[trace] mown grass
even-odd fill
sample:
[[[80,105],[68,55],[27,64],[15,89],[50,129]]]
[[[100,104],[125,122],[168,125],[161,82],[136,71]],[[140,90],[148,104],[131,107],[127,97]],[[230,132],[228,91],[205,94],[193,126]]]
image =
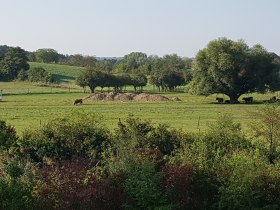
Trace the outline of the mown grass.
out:
[[[18,132],[21,133],[27,128],[39,126],[56,117],[71,117],[72,113],[77,111],[88,112],[93,112],[103,117],[104,124],[110,128],[115,128],[119,119],[123,120],[130,115],[158,123],[166,123],[175,128],[180,128],[187,131],[202,131],[206,129],[209,122],[215,121],[219,114],[232,114],[234,118],[246,128],[253,119],[250,112],[256,110],[261,107],[264,101],[269,99],[274,94],[253,94],[255,102],[254,104],[217,104],[215,98],[224,96],[220,94],[206,97],[190,95],[184,92],[184,87],[175,93],[159,93],[150,85],[144,88],[145,92],[161,94],[169,98],[176,96],[183,100],[180,102],[131,102],[109,101],[95,101],[85,100],[84,104],[80,106],[74,106],[73,101],[77,98],[85,98],[90,94],[88,88],[85,94],[82,88],[75,85],[74,80],[77,75],[83,68],[63,65],[38,63],[31,62],[30,67],[43,67],[52,74],[56,74],[59,84],[48,86],[40,84],[32,84],[28,82],[0,82],[0,89],[3,90],[3,102],[0,102],[0,118],[15,126]],[[126,91],[132,91],[133,87],[128,87]]]
[[[84,67],[80,67],[64,65],[54,64],[49,64],[33,62],[29,62],[30,68],[38,67],[42,67],[47,71],[53,75],[56,82],[74,83],[76,77],[79,73],[80,71],[85,69]]]
[[[83,93],[82,89],[55,88],[34,86],[30,83],[14,82],[6,83],[0,82],[0,88],[4,90],[3,102],[0,103],[0,119],[6,120],[7,122],[16,127],[17,131],[20,133],[27,128],[39,126],[57,117],[61,117],[65,116],[70,117],[75,112],[92,112],[102,116],[105,125],[112,129],[116,127],[119,119],[123,120],[131,115],[157,123],[166,123],[175,128],[180,128],[187,131],[202,131],[206,129],[209,122],[215,121],[219,114],[232,114],[234,118],[246,128],[253,119],[250,112],[256,110],[262,106],[263,100],[268,100],[272,94],[253,94],[256,104],[219,104],[215,103],[216,95],[206,97],[190,95],[184,92],[174,93],[160,93],[169,98],[176,96],[183,100],[180,102],[131,102],[109,101],[95,101],[85,100],[84,105],[74,106],[73,101],[77,98],[86,98],[90,93]],[[12,88],[14,92],[8,94]],[[29,89],[29,93],[25,90]]]

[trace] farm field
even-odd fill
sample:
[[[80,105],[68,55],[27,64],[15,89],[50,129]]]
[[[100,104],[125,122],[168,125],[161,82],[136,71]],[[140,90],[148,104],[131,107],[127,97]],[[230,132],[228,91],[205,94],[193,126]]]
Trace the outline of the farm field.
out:
[[[32,84],[28,82],[0,82],[0,89],[3,90],[3,100],[0,104],[0,119],[4,120],[15,127],[19,135],[27,128],[39,126],[57,117],[70,117],[75,112],[92,112],[102,117],[104,124],[111,129],[115,128],[119,119],[124,120],[131,115],[157,123],[166,123],[175,128],[179,128],[188,131],[197,132],[205,130],[208,124],[216,119],[221,114],[231,114],[237,122],[240,122],[243,128],[247,128],[248,124],[253,120],[250,113],[262,106],[262,102],[270,98],[273,94],[253,94],[255,102],[254,104],[217,104],[215,98],[224,96],[220,94],[211,95],[207,97],[191,95],[184,92],[184,88],[181,88],[179,92],[168,93],[156,92],[153,86],[149,85],[144,88],[144,92],[158,94],[171,98],[175,96],[183,100],[176,102],[145,102],[97,101],[85,100],[83,105],[75,106],[73,104],[74,100],[78,98],[85,98],[90,95],[88,88],[85,94],[82,88],[75,85],[75,78],[83,68],[64,65],[36,63],[30,62],[30,67],[42,67],[55,76],[57,84],[48,86],[40,84]],[[133,87],[128,87],[126,91],[132,91]],[[97,93],[101,90],[97,88]]]
[[[184,92],[168,93],[157,93],[170,98],[176,96],[183,101],[175,102],[132,102],[110,101],[97,101],[85,100],[83,105],[74,106],[73,101],[77,98],[84,98],[90,95],[84,92],[78,87],[72,86],[69,89],[66,84],[59,88],[53,87],[45,87],[35,86],[29,83],[21,82],[1,82],[0,86],[3,90],[3,102],[0,103],[0,119],[4,120],[15,127],[20,135],[26,128],[35,127],[57,117],[70,117],[73,112],[92,112],[102,117],[104,124],[111,129],[115,128],[119,119],[124,120],[130,115],[143,119],[150,120],[155,123],[166,123],[175,128],[180,128],[186,131],[192,131],[196,132],[205,130],[208,123],[213,121],[221,114],[232,114],[235,120],[241,123],[244,129],[252,121],[252,117],[250,116],[250,112],[256,110],[262,106],[261,102],[270,98],[271,94],[261,95],[263,94],[253,94],[254,98],[257,100],[255,104],[219,104],[215,103],[216,94],[207,97],[190,95]],[[152,93],[152,87],[147,87]]]

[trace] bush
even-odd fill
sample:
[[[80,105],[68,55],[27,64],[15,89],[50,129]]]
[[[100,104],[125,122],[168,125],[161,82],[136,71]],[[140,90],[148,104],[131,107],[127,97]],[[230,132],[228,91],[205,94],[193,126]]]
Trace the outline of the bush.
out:
[[[5,209],[9,210],[18,209],[28,209],[32,206],[33,200],[33,195],[32,195],[36,185],[36,181],[35,174],[36,176],[36,171],[31,163],[27,161],[20,161],[16,159],[11,158],[7,155],[2,153],[0,159],[0,209]]]
[[[217,204],[219,197],[219,192],[218,194],[219,187],[219,183],[215,175],[203,170],[196,170],[190,165],[179,166],[173,165],[168,165],[162,168],[163,179],[163,183],[165,190],[168,194],[168,198],[172,203],[176,204],[177,208],[175,209],[188,209],[192,210],[207,209],[216,209]]]
[[[54,80],[53,76],[44,69],[45,68],[39,67],[33,67],[35,68],[31,68],[28,72],[28,80],[31,82],[41,82],[50,83],[54,81]]]
[[[35,130],[28,130],[24,131],[23,135],[19,142],[20,147],[23,154],[27,154],[36,162],[43,162],[43,160],[63,160],[70,159],[74,156],[78,156],[91,158],[94,160],[99,160],[103,151],[110,143],[110,134],[106,128],[100,123],[98,118],[91,114],[81,113],[77,113],[69,117],[52,120],[45,125]]]
[[[95,172],[92,167],[94,166],[90,160],[78,157],[74,158],[75,159],[56,162],[52,165],[43,167],[40,171],[41,182],[38,187],[36,197],[37,195],[36,209],[44,208],[48,207],[50,209],[116,209],[120,209],[125,200],[125,195],[121,187],[122,178],[121,176],[107,177],[102,177],[96,176]]]
[[[152,148],[159,148],[160,152],[164,155],[171,155],[174,150],[179,147],[181,142],[189,138],[189,136],[180,130],[172,129],[166,124],[159,124],[158,126],[154,126],[148,121],[143,121],[137,118],[130,117],[124,122],[118,122],[118,128],[116,132],[117,145],[120,141],[124,141],[127,143],[132,144],[136,148],[143,148],[147,147]]]
[[[126,203],[125,208],[128,209],[172,209],[172,205],[168,203],[166,195],[161,187],[161,178],[160,173],[155,170],[153,163],[147,162],[143,162],[138,164],[137,164],[128,172],[127,177],[124,182],[124,187],[130,199],[130,201]]]
[[[0,121],[0,149],[7,149],[13,145],[15,144],[17,138],[16,137],[16,133],[15,129],[11,126],[6,124],[6,122],[1,120]]]
[[[279,209],[280,205],[279,197],[280,195],[280,186],[279,165],[271,165],[267,164],[266,160],[255,154],[246,153],[242,153],[238,152],[240,153],[235,153],[230,157],[225,158],[222,164],[223,171],[219,176],[223,183],[223,185],[220,189],[221,193],[220,206],[221,209],[233,209],[231,210],[240,209]]]

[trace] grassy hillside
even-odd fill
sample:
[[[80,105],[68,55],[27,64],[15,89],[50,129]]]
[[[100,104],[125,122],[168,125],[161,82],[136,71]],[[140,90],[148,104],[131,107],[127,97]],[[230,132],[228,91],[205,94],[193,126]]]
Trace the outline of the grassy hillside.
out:
[[[74,83],[76,77],[80,71],[84,69],[83,67],[70,66],[66,65],[54,64],[38,63],[34,62],[29,62],[30,68],[38,67],[42,67],[52,74],[53,74],[56,82],[73,83]]]

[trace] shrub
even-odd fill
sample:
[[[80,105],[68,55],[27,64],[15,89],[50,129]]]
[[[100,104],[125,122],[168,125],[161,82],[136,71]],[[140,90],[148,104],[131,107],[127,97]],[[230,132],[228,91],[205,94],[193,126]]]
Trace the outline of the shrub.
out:
[[[20,161],[16,159],[11,158],[7,155],[2,153],[0,159],[0,209],[30,209],[32,205],[33,201],[33,192],[35,188],[36,182],[35,174],[36,176],[36,171],[31,163],[27,161]]]
[[[219,187],[219,183],[215,175],[203,170],[196,170],[190,165],[179,166],[173,165],[168,165],[162,168],[163,179],[163,183],[165,190],[168,194],[168,198],[172,203],[176,204],[177,208],[175,209],[188,209],[192,210],[207,209],[216,209],[216,205],[218,201],[219,195],[218,191]]]
[[[50,83],[54,81],[54,80],[53,76],[49,73],[42,67],[33,67],[35,68],[31,68],[28,72],[28,80],[31,82],[41,82]]]
[[[139,163],[134,165],[128,173],[126,178],[124,181],[124,187],[130,199],[130,201],[126,203],[125,208],[128,209],[172,209],[172,205],[168,203],[166,195],[161,187],[161,178],[160,173],[155,170],[153,163],[143,161]]]
[[[28,154],[35,162],[43,162],[44,159],[57,160],[63,160],[70,159],[74,156],[88,157],[97,160],[101,158],[101,154],[110,142],[110,134],[106,128],[99,122],[101,120],[91,114],[77,113],[69,117],[52,120],[45,125],[35,130],[26,130],[19,142],[20,147],[23,154]]]
[[[36,209],[45,208],[47,205],[49,209],[116,209],[120,209],[125,200],[125,195],[121,187],[122,178],[121,176],[107,177],[97,177],[92,167],[94,166],[90,160],[78,157],[74,158],[75,159],[56,162],[52,165],[43,167],[40,171],[41,177],[41,182],[37,190],[37,196]]]
[[[164,155],[171,155],[176,148],[180,147],[180,143],[189,137],[189,136],[180,130],[172,129],[166,124],[159,124],[158,126],[154,126],[148,121],[143,121],[137,118],[130,117],[124,122],[118,122],[118,128],[116,131],[116,138],[118,142],[123,141],[127,143],[132,144],[136,148],[143,148],[147,147],[154,148],[159,148],[160,152]]]
[[[16,133],[15,129],[11,126],[6,124],[6,122],[1,120],[0,121],[0,149],[7,149],[13,145],[16,141]]]
[[[222,164],[223,168],[223,173],[221,173],[219,177],[223,181],[223,185],[220,189],[221,193],[220,206],[221,209],[233,209],[231,210],[240,209],[279,209],[280,205],[279,199],[280,193],[280,188],[279,165],[271,165],[267,164],[266,160],[259,156],[255,154],[241,152],[235,153],[230,157],[225,158]]]

